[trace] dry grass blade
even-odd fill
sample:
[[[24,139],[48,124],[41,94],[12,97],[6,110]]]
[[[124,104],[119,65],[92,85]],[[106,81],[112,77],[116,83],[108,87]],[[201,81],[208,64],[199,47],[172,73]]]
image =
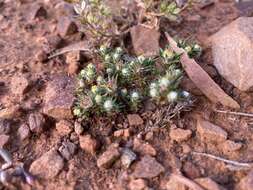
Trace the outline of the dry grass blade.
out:
[[[227,111],[223,110],[225,111],[221,110],[214,110],[215,112],[220,113],[234,115],[246,117],[252,117],[253,119],[253,113],[247,113],[241,112]]]
[[[217,160],[224,162],[224,163],[240,167],[248,168],[252,168],[253,167],[253,163],[243,163],[235,161],[229,160],[216,156],[215,156],[211,154],[196,152],[192,152],[193,155],[198,155],[207,157]]]
[[[171,178],[178,182],[183,184],[193,190],[206,190],[203,188],[199,185],[193,181],[181,175],[173,174],[171,174]]]
[[[48,58],[49,59],[50,59],[57,56],[73,51],[82,51],[91,52],[91,48],[84,42],[77,42],[79,43],[72,44],[68,46],[57,50],[51,54]]]
[[[220,103],[226,106],[234,108],[240,108],[239,104],[224,92],[211,78],[196,62],[194,59],[190,59],[187,53],[183,49],[178,47],[177,44],[171,36],[170,37],[168,33],[166,33],[166,37],[169,43],[171,48],[178,54],[182,54],[180,60],[183,67],[185,71],[194,84],[213,102],[216,103]]]

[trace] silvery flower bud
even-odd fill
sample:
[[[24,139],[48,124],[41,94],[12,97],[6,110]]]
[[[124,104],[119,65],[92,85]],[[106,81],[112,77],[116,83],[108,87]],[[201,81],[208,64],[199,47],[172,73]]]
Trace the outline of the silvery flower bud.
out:
[[[101,104],[103,100],[102,96],[100,95],[96,95],[95,97],[95,101],[97,104]]]
[[[191,97],[190,96],[190,93],[186,91],[182,91],[181,93],[182,97],[187,98]]]
[[[171,83],[170,80],[165,77],[162,77],[159,81],[159,86],[163,88],[168,88]]]
[[[79,108],[74,108],[73,113],[75,116],[80,116],[81,114],[81,109]]]
[[[113,110],[114,106],[113,101],[111,100],[106,100],[103,105],[104,109],[108,112],[111,112]]]
[[[103,77],[102,76],[98,76],[96,80],[97,84],[100,85],[104,83],[105,81]]]
[[[121,90],[121,94],[124,96],[126,96],[128,92],[126,88],[122,89]]]
[[[122,48],[118,47],[117,47],[115,51],[116,53],[120,54],[124,53],[123,52]]]
[[[186,52],[189,53],[193,50],[192,49],[190,46],[186,46],[185,49]]]
[[[110,62],[111,60],[111,56],[108,54],[106,54],[104,58],[104,59],[106,62]]]
[[[84,80],[80,79],[82,80],[79,80],[79,87],[83,88],[85,85]]]
[[[114,53],[113,55],[113,59],[117,61],[118,60],[119,60],[121,55],[118,53]]]
[[[112,75],[113,73],[113,69],[112,68],[108,68],[107,67],[106,72],[108,75]]]
[[[150,85],[150,89],[157,89],[158,88],[158,84],[156,82],[152,82]]]
[[[121,71],[123,76],[126,77],[130,76],[130,70],[127,68],[123,68],[122,71]]]
[[[170,91],[167,96],[168,103],[169,102],[173,102],[177,101],[178,97],[178,93],[175,91]]]
[[[93,85],[91,88],[91,90],[93,94],[97,94],[99,90],[97,85]]]
[[[132,102],[136,102],[140,100],[140,96],[138,92],[132,92],[131,95],[131,100]]]

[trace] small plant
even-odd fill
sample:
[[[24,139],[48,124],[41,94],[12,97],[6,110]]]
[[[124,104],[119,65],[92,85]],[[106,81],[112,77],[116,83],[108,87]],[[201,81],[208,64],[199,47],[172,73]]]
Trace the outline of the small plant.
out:
[[[92,115],[97,114],[112,115],[121,112],[131,111],[136,112],[142,107],[142,103],[147,99],[151,99],[158,104],[175,104],[182,101],[188,101],[192,98],[188,92],[184,91],[179,88],[180,82],[183,76],[183,72],[180,65],[180,56],[174,52],[168,47],[160,50],[160,55],[156,58],[146,58],[142,56],[136,57],[132,57],[124,53],[121,48],[112,49],[105,46],[101,46],[97,53],[100,63],[96,64],[90,63],[80,72],[78,78],[79,84],[77,90],[77,101],[73,111],[74,115],[80,118],[86,118]]]

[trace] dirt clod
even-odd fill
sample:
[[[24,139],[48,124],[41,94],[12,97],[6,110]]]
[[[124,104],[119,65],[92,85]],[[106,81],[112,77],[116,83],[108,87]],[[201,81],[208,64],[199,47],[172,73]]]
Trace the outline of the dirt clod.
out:
[[[137,114],[128,114],[127,117],[128,121],[130,126],[138,126],[143,124],[144,122],[142,118]]]
[[[128,186],[129,190],[145,190],[147,187],[148,189],[147,182],[143,179],[134,179],[130,181]]]
[[[30,82],[29,81],[26,76],[22,75],[18,76],[14,76],[11,81],[11,92],[15,95],[23,95],[27,90]]]
[[[65,75],[58,75],[53,77],[51,81],[49,82],[47,87],[46,90],[44,113],[48,115],[57,119],[70,119],[73,117],[71,108],[72,108],[74,102],[74,98],[75,86],[73,78],[69,77]]]
[[[96,139],[91,137],[92,136],[88,134],[88,135],[79,136],[80,147],[87,153],[94,155],[96,154],[96,150],[98,149],[99,145],[99,144]]]
[[[239,184],[239,189],[242,190],[252,190],[253,184],[253,171],[250,171],[247,176],[242,179]]]
[[[191,162],[187,161],[183,166],[183,171],[186,176],[192,179],[193,179],[197,178],[201,176],[200,170]]]
[[[157,153],[153,146],[148,143],[144,142],[137,138],[135,138],[133,144],[133,150],[138,153],[142,155],[145,155],[156,156]]]
[[[58,174],[62,169],[64,166],[64,162],[60,155],[54,150],[49,150],[51,151],[47,152],[40,157],[31,164],[30,169],[31,174],[32,174],[41,178],[47,179],[51,179],[58,175]]]
[[[171,129],[170,134],[171,139],[177,142],[181,142],[186,141],[190,138],[192,134],[191,130],[186,130],[178,128],[174,129]]]
[[[195,179],[195,183],[196,182],[200,185],[207,190],[226,190],[210,178],[208,177],[206,178],[201,178]]]
[[[30,114],[28,119],[29,125],[31,131],[38,134],[42,133],[42,132],[44,128],[45,122],[46,122],[45,118],[42,114],[38,113],[34,113]]]
[[[165,171],[165,169],[161,164],[157,162],[155,158],[152,157],[147,155],[148,156],[145,156],[137,163],[133,173],[132,175],[136,178],[145,178],[149,179],[155,177],[156,177]]]
[[[29,138],[31,134],[30,131],[29,126],[26,124],[22,124],[18,129],[17,134],[18,132],[18,137],[19,137],[21,141],[23,141]]]
[[[102,155],[101,154],[97,160],[97,165],[99,168],[103,168],[106,169],[110,168],[113,163],[120,157],[120,153],[119,149],[118,144],[114,144],[110,145],[110,146]]]
[[[199,133],[202,140],[208,142],[213,142],[220,143],[225,141],[226,140],[228,135],[227,132],[220,127],[209,122],[210,121],[205,121],[201,119],[199,119],[197,123],[197,132]]]
[[[61,120],[57,123],[56,124],[56,128],[57,132],[61,135],[59,136],[65,136],[71,133],[73,129],[74,128],[72,123],[66,120]]]
[[[242,143],[237,143],[233,141],[229,140],[226,140],[225,142],[220,145],[220,147],[223,153],[232,153],[241,149],[242,147]]]

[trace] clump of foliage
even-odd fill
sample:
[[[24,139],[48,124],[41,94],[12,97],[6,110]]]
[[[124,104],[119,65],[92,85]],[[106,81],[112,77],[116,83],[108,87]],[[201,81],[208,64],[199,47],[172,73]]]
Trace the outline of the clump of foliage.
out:
[[[190,101],[191,95],[187,92],[179,88],[180,82],[182,78],[183,74],[180,64],[180,55],[171,50],[169,47],[160,50],[160,55],[155,58],[146,58],[142,56],[136,57],[132,57],[124,53],[120,47],[112,49],[105,46],[101,46],[97,53],[100,63],[97,65],[93,63],[89,63],[80,73],[78,77],[79,85],[77,89],[77,101],[73,111],[75,116],[83,119],[95,114],[101,114],[112,115],[119,112],[132,111],[137,111],[142,107],[142,103],[147,99],[151,99],[158,104],[175,104],[182,101]],[[190,50],[189,55],[194,55],[194,52]]]

